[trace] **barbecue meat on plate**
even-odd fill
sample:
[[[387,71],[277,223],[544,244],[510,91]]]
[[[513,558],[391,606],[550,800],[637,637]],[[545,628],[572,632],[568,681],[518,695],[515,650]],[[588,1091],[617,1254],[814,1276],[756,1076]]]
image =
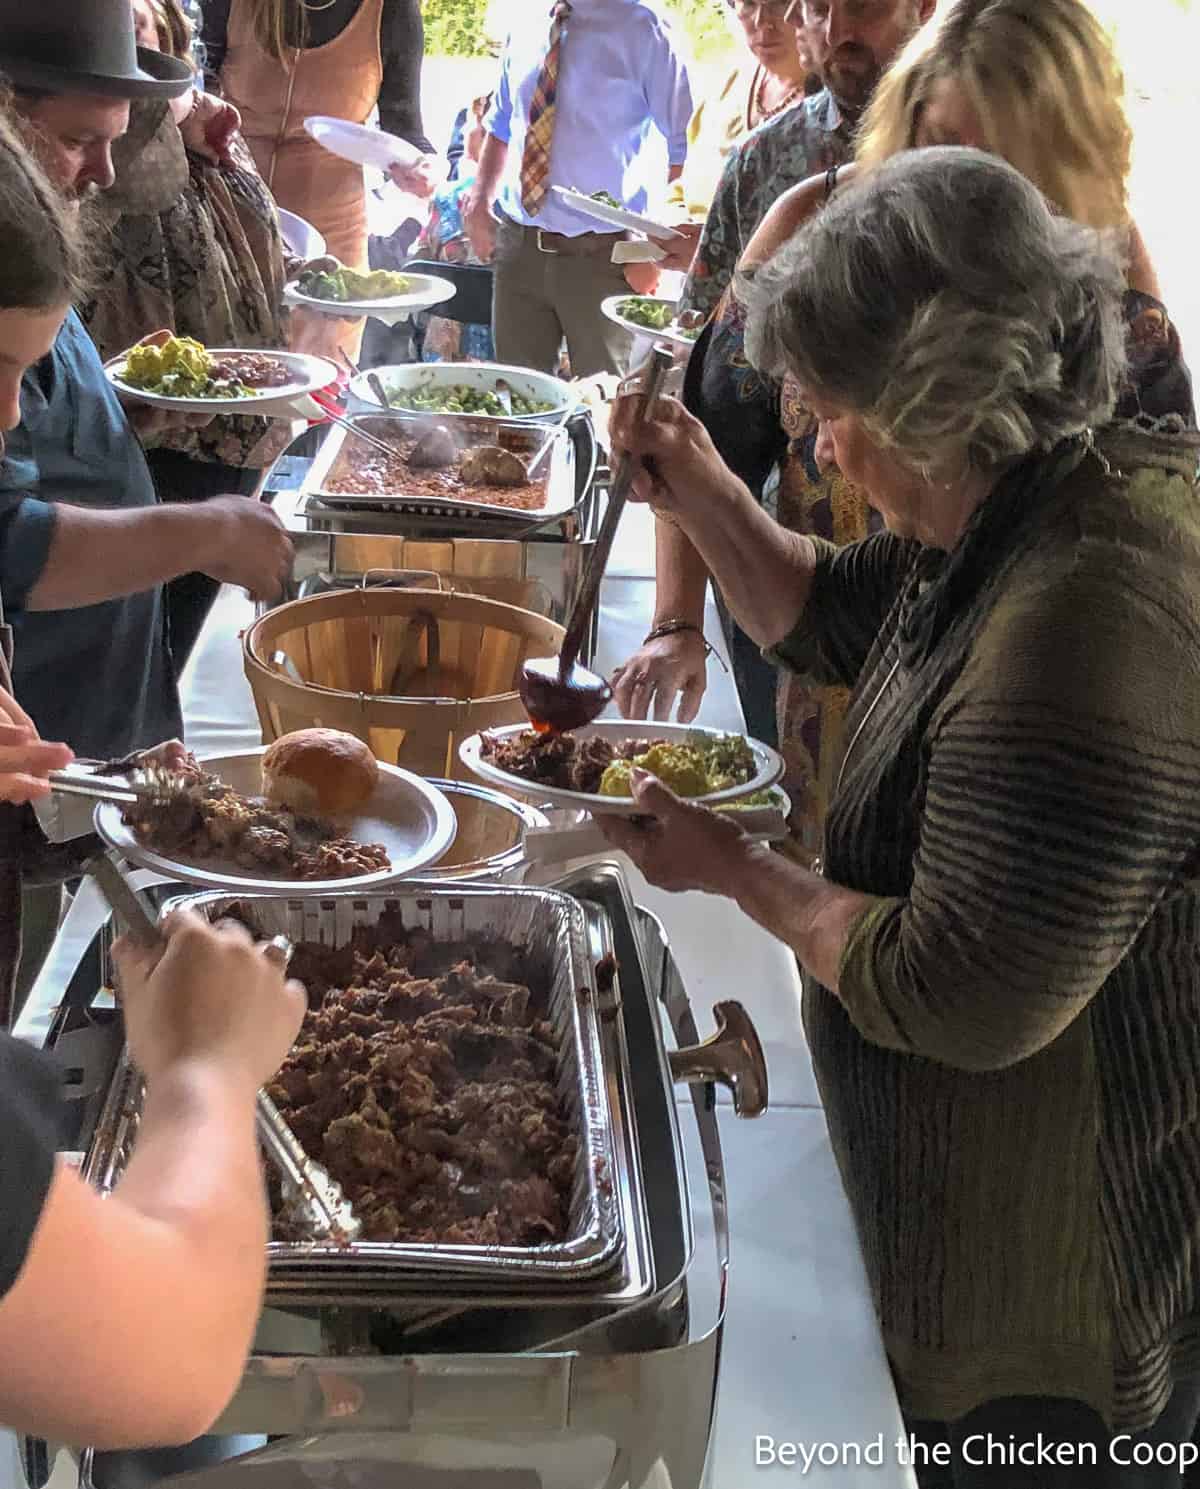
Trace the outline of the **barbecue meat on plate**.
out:
[[[484,733],[481,737],[481,758],[512,776],[557,789],[618,798],[632,797],[630,770],[635,765],[648,771],[681,797],[701,797],[747,783],[756,777],[757,763],[749,744],[742,736],[699,736],[688,741],[637,739],[616,740],[600,735],[586,736],[528,731],[506,736]]]
[[[175,796],[161,803],[146,802],[127,808],[123,818],[141,842],[165,857],[186,863],[219,859],[268,877],[312,881],[343,879],[390,868],[389,855],[381,845],[360,843],[339,835],[332,824],[269,806],[262,798],[245,797],[213,776],[197,772],[186,779]]]
[[[525,1247],[561,1241],[567,1232],[579,1143],[558,1088],[558,1049],[555,1031],[547,1017],[547,995],[514,978],[529,974],[512,948],[484,943],[434,948],[425,936],[381,924],[372,930],[360,929],[352,945],[336,950],[308,942],[296,947],[291,971],[309,990],[310,1014],[269,1092],[306,1151],[340,1183],[369,1241]],[[288,1239],[278,1218],[275,1235]]]
[[[503,738],[483,733],[481,749],[483,758],[500,770],[543,785],[590,794],[598,794],[604,772],[617,759],[631,760],[649,747],[650,742],[634,740],[616,742],[602,737],[577,738],[569,734],[528,732]]]

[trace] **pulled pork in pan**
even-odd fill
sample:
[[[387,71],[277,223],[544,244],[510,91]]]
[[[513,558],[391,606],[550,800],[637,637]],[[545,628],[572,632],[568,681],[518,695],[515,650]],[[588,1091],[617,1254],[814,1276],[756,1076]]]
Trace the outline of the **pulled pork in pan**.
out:
[[[530,989],[518,952],[499,944],[432,945],[426,936],[382,923],[339,950],[304,942],[296,948],[291,970],[309,989],[310,1010],[298,1040],[268,1091],[307,1153],[339,1182],[363,1226],[363,1241],[534,1247],[566,1236],[579,1145],[558,1090],[558,1050],[544,992]]]

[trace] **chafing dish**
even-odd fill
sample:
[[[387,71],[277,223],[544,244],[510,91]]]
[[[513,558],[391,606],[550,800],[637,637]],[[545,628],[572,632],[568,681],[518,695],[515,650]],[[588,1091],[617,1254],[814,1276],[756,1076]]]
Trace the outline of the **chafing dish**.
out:
[[[577,901],[584,912],[588,955],[597,964],[612,954],[617,968],[598,1005],[603,1067],[629,1113],[625,1141],[635,1148],[642,1180],[654,1288],[642,1298],[566,1308],[548,1304],[544,1285],[498,1309],[443,1306],[422,1314],[346,1295],[319,1304],[307,1298],[271,1299],[240,1387],[214,1432],[263,1434],[274,1441],[212,1467],[212,1456],[185,1480],[209,1489],[290,1489],[296,1482],[384,1489],[397,1482],[478,1484],[481,1489],[552,1483],[576,1489],[696,1489],[702,1483],[713,1419],[729,1274],[729,1245],[723,1164],[712,1084],[690,1087],[695,1130],[686,1142],[672,1085],[672,1070],[691,1066],[685,1050],[667,1051],[663,1025],[679,1047],[698,1044],[695,1020],[660,924],[632,905],[623,875],[615,864],[593,864],[554,885]],[[65,1008],[50,1039],[83,1063],[85,1015]],[[96,1107],[96,1080],[81,1073],[78,1126],[86,1126]],[[692,1229],[692,1204],[705,1194],[712,1209],[701,1234]],[[97,1462],[96,1489],[126,1484]],[[111,1028],[102,1041],[85,1044],[99,1056],[115,1048]],[[80,1489],[93,1484],[91,1454],[84,1454]],[[94,968],[71,984],[76,996],[95,978]],[[749,1115],[749,1086],[734,1098]]]
[[[290,600],[330,590],[376,583],[434,587],[480,594],[564,621],[574,603],[586,559],[603,513],[605,484],[597,478],[599,454],[590,415],[583,411],[570,419],[564,430],[573,447],[574,503],[570,510],[555,518],[526,520],[482,511],[435,517],[414,512],[327,505],[305,482],[329,439],[342,433],[327,426],[310,429],[290,445],[265,474],[260,489],[288,530],[296,550],[292,577],[281,599]]]
[[[206,894],[184,896],[170,903],[169,909],[191,909],[213,923],[234,914],[264,940],[274,936],[336,948],[349,944],[357,927],[375,926],[384,915],[407,931],[426,931],[436,945],[492,938],[528,950],[530,980],[549,989],[549,1016],[558,1038],[558,1091],[580,1142],[567,1236],[561,1243],[516,1247],[372,1242],[272,1241],[268,1247],[272,1289],[329,1290],[336,1282],[343,1290],[377,1292],[400,1273],[410,1290],[427,1297],[431,1273],[464,1289],[508,1289],[608,1277],[621,1261],[628,1225],[639,1231],[645,1225],[635,1203],[641,1180],[617,1161],[618,1140],[599,1036],[599,1006],[582,909],[570,897],[543,889],[406,885],[396,892],[299,898],[294,896]],[[108,1186],[118,1181],[137,1131],[128,1098],[121,1103],[121,1131],[100,1125],[88,1162],[88,1174],[102,1173]],[[631,1253],[645,1251],[637,1236]],[[640,1288],[649,1281],[640,1274],[634,1281]]]
[[[324,507],[468,522],[478,518],[505,524],[518,535],[571,512],[576,505],[573,443],[565,430],[555,425],[459,418],[450,434],[461,450],[491,444],[515,454],[528,464],[536,458],[539,463],[534,479],[545,487],[539,507],[530,511],[471,501],[469,488],[460,500],[419,494],[403,480],[385,492],[334,490],[334,478],[346,474],[347,461],[354,458],[357,441],[351,431],[357,428],[388,445],[405,440],[416,440],[439,425],[436,416],[400,413],[352,414],[346,424],[331,429],[301,483],[300,496]]]

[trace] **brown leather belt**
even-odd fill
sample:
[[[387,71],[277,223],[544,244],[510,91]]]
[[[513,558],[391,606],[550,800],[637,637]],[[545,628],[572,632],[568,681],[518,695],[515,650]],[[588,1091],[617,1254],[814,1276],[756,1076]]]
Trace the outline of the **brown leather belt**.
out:
[[[613,245],[628,238],[628,233],[621,231],[605,234],[588,232],[577,235],[567,235],[536,228],[518,223],[506,216],[501,216],[500,220],[503,226],[516,230],[535,239],[538,251],[546,254],[573,257],[610,256]]]

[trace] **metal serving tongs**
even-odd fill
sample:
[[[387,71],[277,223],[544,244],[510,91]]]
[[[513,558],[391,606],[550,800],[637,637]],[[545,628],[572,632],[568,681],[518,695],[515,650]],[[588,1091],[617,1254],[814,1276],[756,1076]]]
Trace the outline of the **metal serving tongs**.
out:
[[[357,1239],[362,1226],[335,1180],[309,1158],[266,1091],[259,1090],[256,1100],[256,1126],[261,1143],[284,1179],[284,1198],[289,1210],[318,1238],[343,1246]],[[127,934],[140,945],[153,949],[163,945],[163,937],[153,916],[115,863],[103,854],[90,861],[88,869]]]
[[[160,765],[144,765],[132,770],[128,776],[99,773],[89,774],[66,770],[49,771],[48,780],[54,794],[81,797],[97,801],[136,804],[166,805],[188,796],[190,788],[187,778]]]

